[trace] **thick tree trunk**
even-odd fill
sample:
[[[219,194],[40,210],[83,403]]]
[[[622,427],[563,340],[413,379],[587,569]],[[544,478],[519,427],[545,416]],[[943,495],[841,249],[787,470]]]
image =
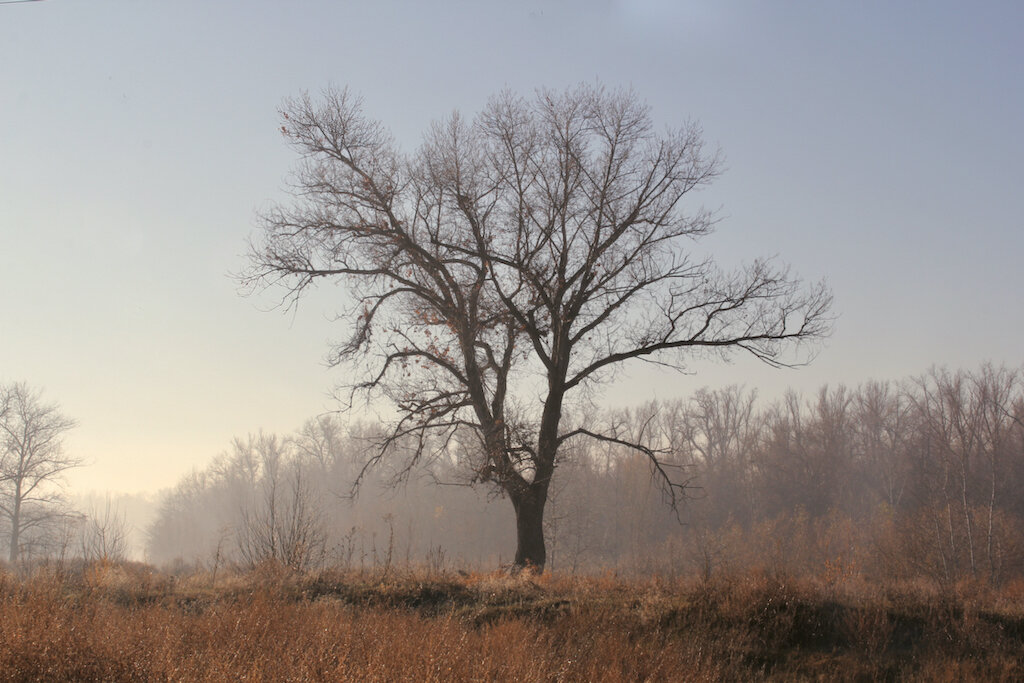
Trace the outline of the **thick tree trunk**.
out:
[[[543,527],[543,517],[547,494],[547,487],[532,483],[522,491],[510,494],[516,515],[517,545],[513,571],[521,571],[526,570],[539,573],[543,571],[546,560],[546,552]]]

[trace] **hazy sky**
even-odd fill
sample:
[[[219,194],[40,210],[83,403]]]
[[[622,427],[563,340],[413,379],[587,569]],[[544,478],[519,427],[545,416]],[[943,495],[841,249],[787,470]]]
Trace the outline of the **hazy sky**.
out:
[[[0,8],[0,381],[26,380],[80,421],[67,446],[92,464],[68,477],[74,489],[156,490],[225,449],[232,437],[261,429],[284,433],[333,405],[327,395],[341,377],[323,368],[327,340],[344,332],[328,319],[342,293],[326,288],[291,315],[266,311],[273,299],[240,298],[228,273],[240,270],[257,209],[278,198],[293,157],[278,131],[277,108],[283,97],[333,84],[350,86],[410,151],[429,122],[456,109],[472,114],[504,86],[528,94],[537,86],[563,87],[583,81],[634,87],[665,126],[696,118],[726,155],[728,172],[700,199],[723,210],[719,232],[710,242],[726,266],[775,253],[807,279],[828,278],[836,297],[837,330],[812,366],[798,371],[772,371],[745,360],[726,367],[697,363],[695,375],[672,376],[638,367],[610,391],[618,405],[688,395],[699,386],[743,382],[772,397],[788,385],[799,389],[920,373],[933,363],[972,369],[985,360],[1019,366],[1024,360],[1024,189],[1024,40],[1024,6],[1016,2],[567,2],[339,2],[42,0]]]

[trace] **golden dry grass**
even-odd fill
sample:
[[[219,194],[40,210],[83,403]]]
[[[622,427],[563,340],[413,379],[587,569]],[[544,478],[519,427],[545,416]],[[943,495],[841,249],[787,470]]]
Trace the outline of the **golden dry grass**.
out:
[[[0,681],[155,681],[706,681],[729,680],[1021,680],[1024,676],[1024,598],[1018,586],[999,592],[969,585],[943,591],[929,586],[839,585],[758,574],[735,576],[709,583],[658,580],[626,581],[609,575],[596,577],[460,575],[322,573],[297,577],[268,566],[252,573],[219,576],[215,585],[210,575],[171,577],[140,566],[95,565],[72,572],[42,568],[26,579],[5,575],[0,580]]]

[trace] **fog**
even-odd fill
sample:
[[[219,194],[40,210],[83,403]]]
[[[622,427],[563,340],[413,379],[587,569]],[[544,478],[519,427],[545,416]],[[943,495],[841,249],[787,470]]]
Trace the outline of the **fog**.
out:
[[[585,415],[588,424],[611,424],[652,449],[648,454],[617,444],[578,439],[567,442],[553,482],[544,525],[549,569],[562,572],[712,576],[746,567],[805,574],[853,572],[881,580],[922,578],[946,583],[969,577],[999,583],[1024,577],[1024,510],[1019,492],[1024,484],[1024,369],[984,365],[972,370],[931,369],[915,377],[764,398],[741,386],[699,390],[689,397]],[[81,556],[142,561],[173,571],[250,568],[271,560],[295,569],[408,567],[469,571],[509,566],[516,547],[513,507],[497,488],[473,481],[471,444],[453,443],[437,457],[409,462],[410,447],[367,469],[379,446],[382,427],[327,414],[313,417],[288,434],[259,432],[238,436],[206,464],[157,494],[135,495],[67,492],[52,517],[60,523],[29,527],[21,534],[22,561]],[[667,495],[669,483],[685,486],[675,508]]]
[[[856,571],[880,578],[924,577],[945,581],[973,576],[1001,582],[1024,573],[1024,508],[1018,494],[1024,478],[1024,376],[1017,370],[984,366],[971,372],[935,369],[912,379],[823,388],[815,394],[763,400],[739,386],[702,390],[685,400],[649,403],[591,419],[647,427],[649,443],[665,449],[664,463],[686,487],[686,497],[675,511],[666,504],[665,489],[646,455],[611,444],[571,443],[557,472],[545,520],[550,569],[568,572],[710,574],[751,566],[791,572]],[[467,488],[458,450],[405,472],[399,459],[371,472],[353,499],[351,484],[372,452],[373,426],[344,427],[334,416],[322,416],[285,435],[258,433],[236,439],[220,456],[161,495],[158,511],[146,530],[145,559],[169,567],[251,566],[271,558],[303,570],[327,565],[355,568],[407,565],[449,569],[490,569],[510,563],[516,539],[510,503],[485,487]]]

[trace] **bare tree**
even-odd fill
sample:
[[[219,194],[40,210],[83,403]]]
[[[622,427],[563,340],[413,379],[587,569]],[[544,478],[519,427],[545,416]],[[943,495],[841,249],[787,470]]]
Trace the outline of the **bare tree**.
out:
[[[913,422],[912,417],[912,402],[905,393],[887,382],[870,381],[860,388],[856,401],[856,437],[865,481],[873,495],[863,497],[872,504],[875,498],[885,503],[891,511],[900,506],[912,472],[910,454]]]
[[[286,101],[282,111],[282,131],[302,156],[294,177],[294,201],[264,213],[262,239],[250,246],[250,267],[242,279],[251,286],[283,284],[288,307],[321,278],[344,283],[351,298],[351,337],[334,347],[331,359],[360,371],[351,392],[391,401],[399,415],[368,464],[391,454],[407,455],[407,467],[443,452],[454,439],[473,440],[477,447],[471,480],[491,482],[511,499],[517,522],[516,567],[544,567],[543,515],[560,448],[570,439],[587,438],[628,445],[646,454],[671,503],[679,502],[686,486],[662,466],[661,452],[645,441],[642,428],[628,435],[587,423],[563,424],[563,407],[633,359],[680,367],[694,351],[720,355],[742,350],[775,367],[794,363],[793,346],[828,333],[831,296],[824,283],[806,288],[784,268],[763,260],[729,274],[695,251],[693,243],[713,231],[716,217],[702,208],[684,210],[684,199],[720,174],[720,155],[705,149],[698,124],[657,133],[648,108],[633,93],[582,86],[562,92],[539,91],[533,100],[502,92],[471,122],[457,113],[430,127],[417,154],[401,154],[381,124],[363,115],[360,101],[343,89]]]
[[[54,487],[65,471],[81,464],[80,459],[69,455],[63,450],[63,438],[66,432],[75,426],[75,422],[61,413],[57,404],[43,403],[41,391],[31,389],[23,382],[0,387],[0,512],[9,520],[9,560],[13,563],[19,559],[23,541],[28,532],[45,529],[64,513],[64,501]]]
[[[751,467],[750,460],[755,452],[762,430],[761,417],[755,412],[756,392],[734,385],[717,390],[700,389],[694,394],[689,403],[669,424],[672,431],[682,432],[673,440],[686,440],[677,449],[692,452],[698,474],[698,481],[714,504],[706,513],[707,521],[716,529],[729,520],[747,525],[753,519],[755,511],[755,497],[750,477]]]
[[[291,437],[290,442],[303,457],[313,460],[319,467],[321,472],[326,472],[335,465],[342,452],[345,435],[342,426],[334,415],[320,415],[315,418],[307,420],[295,435]]]
[[[978,413],[981,452],[988,470],[985,474],[987,489],[984,502],[985,512],[985,552],[988,568],[988,581],[996,582],[1000,576],[1001,555],[998,551],[995,525],[997,512],[1002,491],[1001,476],[1005,471],[1011,447],[1013,426],[1012,417],[1008,409],[1020,383],[1020,379],[1016,371],[985,364],[972,378],[971,399]]]
[[[116,562],[122,561],[126,558],[128,549],[129,525],[122,510],[112,505],[109,495],[102,510],[94,506],[83,520],[80,537],[81,553],[84,560],[91,561]]]
[[[258,455],[260,467],[260,490],[240,511],[239,525],[236,533],[239,552],[244,561],[253,566],[264,560],[275,560],[292,569],[303,570],[320,562],[324,558],[326,544],[321,511],[306,465],[311,459],[297,459],[285,450],[286,444],[273,436],[261,434],[254,440],[250,438],[249,447]]]

